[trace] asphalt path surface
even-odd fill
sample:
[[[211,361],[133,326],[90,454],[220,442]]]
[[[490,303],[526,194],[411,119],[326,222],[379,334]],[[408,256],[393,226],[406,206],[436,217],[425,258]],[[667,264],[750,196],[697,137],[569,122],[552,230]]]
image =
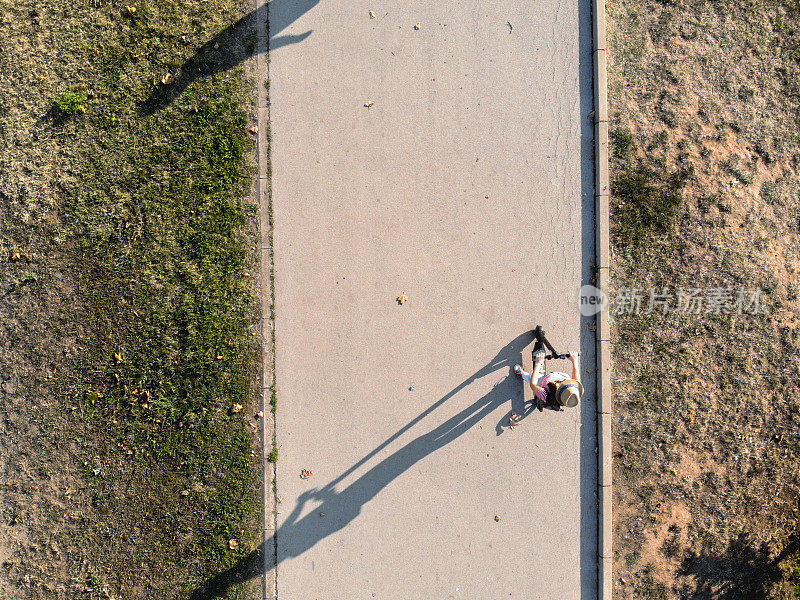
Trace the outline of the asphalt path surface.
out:
[[[276,307],[277,463],[277,595],[282,599],[596,598],[596,452],[593,335],[578,310],[578,288],[589,281],[594,247],[593,220],[591,18],[589,2],[536,1],[275,1],[270,4],[270,117]],[[521,382],[512,370],[532,341],[530,330],[540,323],[558,350],[581,350],[585,398],[576,409],[538,412],[523,407]],[[512,410],[524,416],[516,428],[506,426]],[[550,369],[568,370],[566,361],[555,361]]]

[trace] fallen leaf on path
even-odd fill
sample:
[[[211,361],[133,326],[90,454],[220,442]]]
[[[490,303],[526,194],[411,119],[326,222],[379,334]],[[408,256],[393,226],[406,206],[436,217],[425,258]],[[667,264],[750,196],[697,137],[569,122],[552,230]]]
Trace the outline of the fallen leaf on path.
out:
[[[257,418],[263,418],[264,414],[264,412],[262,411],[258,411],[257,415],[256,413]]]
[[[405,294],[401,294],[401,295],[397,297],[397,301],[399,305],[402,305],[408,301],[408,299],[406,295]]]
[[[311,470],[302,469],[300,475],[301,479],[306,479],[310,478],[313,474]]]
[[[282,503],[284,500],[282,496],[278,496],[277,498],[277,502],[280,503]]]
[[[369,13],[370,20],[371,19],[375,19],[377,15],[376,14],[374,11],[370,10]]]
[[[364,107],[370,108],[371,107],[375,104],[374,103],[373,101],[367,101],[364,105]]]
[[[251,127],[250,127],[249,131],[253,134],[257,134],[259,130],[258,128],[259,127],[255,125]]]
[[[420,30],[421,28],[421,23],[417,23],[414,25],[414,29],[416,30]]]
[[[497,515],[495,515],[494,519],[497,523],[498,522],[501,520],[501,517]]]

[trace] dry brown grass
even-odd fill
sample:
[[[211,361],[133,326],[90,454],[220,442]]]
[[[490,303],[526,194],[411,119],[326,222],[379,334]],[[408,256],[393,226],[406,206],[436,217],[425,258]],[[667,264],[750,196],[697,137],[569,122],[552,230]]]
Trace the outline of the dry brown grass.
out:
[[[794,2],[751,1],[742,2],[619,0],[609,3],[610,91],[614,153],[612,168],[613,287],[626,288],[731,287],[763,290],[759,314],[617,315],[613,331],[615,362],[615,597],[623,598],[796,598],[800,438],[800,388],[797,275],[800,268],[800,194],[798,189],[800,81],[800,7]]]

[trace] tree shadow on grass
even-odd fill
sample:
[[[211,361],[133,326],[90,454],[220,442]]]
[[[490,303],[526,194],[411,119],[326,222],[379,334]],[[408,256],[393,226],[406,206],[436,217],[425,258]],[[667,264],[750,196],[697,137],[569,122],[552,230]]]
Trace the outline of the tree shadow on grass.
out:
[[[794,538],[775,558],[771,559],[768,547],[764,544],[757,546],[742,533],[738,538],[732,541],[724,553],[717,555],[700,555],[692,553],[683,561],[680,573],[683,576],[693,576],[697,586],[689,592],[694,600],[762,600],[768,597],[772,587],[783,579],[782,561],[799,550],[798,538]]]
[[[265,573],[283,560],[300,556],[320,541],[344,528],[360,514],[362,507],[393,481],[421,460],[450,443],[509,400],[519,414],[523,412],[520,378],[513,372],[513,366],[522,362],[522,350],[533,342],[533,332],[528,332],[517,337],[498,352],[494,358],[353,465],[323,487],[309,490],[301,494],[295,507],[279,528],[275,537],[278,547],[268,542],[252,552],[234,566],[207,581],[191,595],[191,600],[208,600],[221,597],[233,585]],[[508,369],[506,376],[485,395],[428,433],[422,434],[378,463],[341,490],[336,487],[346,478],[460,391],[475,381],[503,369]],[[302,516],[307,503],[314,503],[313,509]],[[319,517],[320,511],[325,514],[324,520]]]
[[[246,60],[256,52],[267,50],[257,46],[256,37],[259,30],[269,33],[269,50],[273,51],[284,46],[303,41],[312,34],[312,30],[299,34],[280,34],[302,15],[318,4],[319,0],[272,0],[226,28],[198,49],[193,56],[183,63],[175,75],[175,80],[168,84],[159,84],[150,97],[140,105],[139,112],[144,115],[152,114],[166,107],[178,97],[196,80],[229,70]]]

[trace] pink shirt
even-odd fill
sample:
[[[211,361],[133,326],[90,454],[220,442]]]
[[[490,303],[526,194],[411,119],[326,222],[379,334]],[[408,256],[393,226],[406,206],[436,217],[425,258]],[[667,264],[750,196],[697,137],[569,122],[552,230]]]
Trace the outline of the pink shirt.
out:
[[[567,374],[560,372],[551,372],[540,377],[540,378],[537,384],[543,388],[537,392],[536,397],[539,400],[543,403],[546,402],[547,390],[547,386],[550,382],[557,383],[570,378]]]

